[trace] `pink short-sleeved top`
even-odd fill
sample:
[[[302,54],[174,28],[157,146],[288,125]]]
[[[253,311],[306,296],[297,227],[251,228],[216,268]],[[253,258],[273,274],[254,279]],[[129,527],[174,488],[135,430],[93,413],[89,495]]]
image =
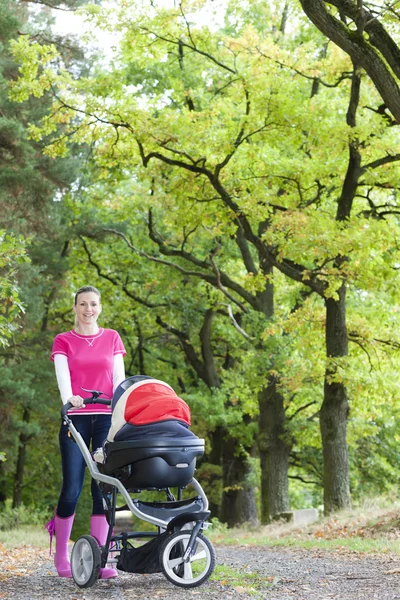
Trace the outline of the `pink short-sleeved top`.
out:
[[[101,391],[108,396],[101,396],[112,398],[113,392],[113,374],[114,356],[121,353],[124,357],[126,353],[122,340],[116,330],[100,328],[98,333],[93,336],[81,335],[73,330],[57,335],[54,340],[51,355],[52,361],[57,353],[67,356],[71,380],[72,391],[73,395],[79,395],[83,398],[91,396],[87,393],[82,388]],[[98,404],[93,404],[79,409],[69,409],[68,414],[86,414],[111,413],[111,407]]]

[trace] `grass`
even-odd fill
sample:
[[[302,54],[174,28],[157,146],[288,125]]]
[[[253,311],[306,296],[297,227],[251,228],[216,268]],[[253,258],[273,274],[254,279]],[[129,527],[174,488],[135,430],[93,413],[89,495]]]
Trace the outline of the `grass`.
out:
[[[400,540],[393,540],[385,537],[369,539],[355,535],[351,537],[341,538],[343,537],[323,539],[306,535],[302,536],[301,534],[294,537],[287,533],[278,538],[262,534],[250,535],[245,531],[236,530],[235,532],[227,535],[215,534],[206,533],[215,544],[255,546],[279,546],[297,548],[328,550],[346,550],[350,552],[362,552],[374,554],[400,554]]]
[[[219,565],[217,564],[210,580],[219,582],[223,585],[228,584],[233,587],[236,591],[241,593],[245,592],[250,594],[256,596],[261,592],[273,586],[278,582],[278,578],[273,576],[267,577],[261,575],[257,572],[246,570],[239,570],[227,565]]]
[[[344,537],[329,537],[324,539],[322,536],[314,534],[304,529],[293,530],[292,533],[282,530],[280,536],[272,535],[268,535],[268,526],[262,529],[265,533],[252,533],[248,531],[238,529],[225,533],[207,531],[207,534],[214,543],[226,545],[267,546],[295,547],[308,549],[343,550],[345,549],[349,551],[371,553],[400,553],[400,539],[392,539],[383,535],[378,537],[368,538],[355,534]]]
[[[36,525],[32,526],[24,526],[8,531],[0,531],[0,544],[7,549],[11,549],[16,547],[31,546],[39,547],[44,549],[49,547],[49,534],[44,528]]]
[[[260,527],[256,530],[248,528],[228,529],[217,521],[206,531],[206,535],[216,544],[232,545],[263,546],[271,547],[275,546],[333,551],[400,554],[400,502],[376,499],[365,503],[351,510],[341,512],[329,517],[324,517],[311,525],[301,528],[287,523],[277,522]],[[32,526],[21,526],[10,531],[0,531],[0,544],[7,549],[26,545],[49,549],[49,536],[43,526],[34,525]],[[244,585],[239,572],[236,576],[239,586]],[[224,574],[217,571],[217,576],[223,578]],[[259,584],[254,583],[255,589]]]
[[[379,553],[400,553],[400,540],[378,539],[367,539],[357,536],[353,537],[332,539],[316,539],[312,540],[304,539],[298,539],[294,540],[290,538],[283,538],[279,540],[265,540],[265,543],[258,544],[261,545],[295,547],[299,547],[307,549],[321,549],[333,551],[336,550],[345,550],[350,552]]]
[[[341,512],[329,517],[323,517],[309,526],[299,527],[292,524],[277,522],[260,527],[256,530],[242,528],[229,530],[217,523],[206,532],[215,544],[258,546],[276,546],[295,547],[309,549],[321,549],[329,551],[338,551],[376,553],[391,553],[400,554],[400,504],[392,501],[376,499],[364,503],[354,509]]]

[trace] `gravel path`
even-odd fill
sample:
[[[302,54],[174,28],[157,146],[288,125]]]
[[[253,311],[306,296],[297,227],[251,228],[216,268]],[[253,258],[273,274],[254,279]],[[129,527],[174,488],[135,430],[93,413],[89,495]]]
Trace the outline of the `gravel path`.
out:
[[[71,580],[58,577],[48,553],[42,550],[37,550],[21,559],[21,551],[9,551],[0,563],[0,600],[35,600],[155,600],[159,599],[172,600],[194,599],[205,600],[246,599],[285,600],[388,600],[400,600],[400,555],[370,555],[340,551],[327,551],[245,546],[216,546],[217,560],[219,567],[218,581],[212,581],[192,590],[183,590],[171,584],[161,575],[135,575],[123,573],[116,580],[98,581],[93,587],[86,590],[79,589]],[[240,581],[234,580],[235,574],[245,574]]]

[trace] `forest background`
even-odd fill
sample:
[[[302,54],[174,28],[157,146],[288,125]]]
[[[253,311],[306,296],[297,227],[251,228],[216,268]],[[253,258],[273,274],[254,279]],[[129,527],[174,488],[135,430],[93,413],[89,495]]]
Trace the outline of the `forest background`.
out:
[[[125,0],[106,3],[1,0],[0,191],[2,221],[0,243],[0,413],[0,500],[10,520],[17,509],[42,516],[54,512],[61,481],[58,441],[60,401],[49,353],[54,335],[72,327],[73,292],[85,283],[100,287],[103,299],[102,325],[119,330],[128,352],[125,362],[127,375],[150,374],[168,382],[191,405],[194,432],[206,440],[207,453],[196,472],[210,499],[213,516],[229,525],[266,523],[288,508],[322,507],[328,514],[372,494],[396,494],[398,477],[399,347],[398,323],[399,243],[400,3],[351,1],[221,2],[198,0],[167,2]],[[78,9],[90,26],[84,38],[54,33],[54,15]],[[77,528],[85,529],[90,511],[88,494],[81,499]],[[106,53],[93,41],[104,33],[116,39]]]

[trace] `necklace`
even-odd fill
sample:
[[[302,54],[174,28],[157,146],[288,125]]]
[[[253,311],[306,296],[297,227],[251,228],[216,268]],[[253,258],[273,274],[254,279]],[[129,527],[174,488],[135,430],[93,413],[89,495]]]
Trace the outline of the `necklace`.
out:
[[[71,333],[77,337],[86,341],[87,342],[89,347],[93,347],[93,344],[96,338],[100,336],[102,334],[102,330],[100,328],[97,333],[93,334],[93,337],[89,337],[74,330],[73,329]]]

